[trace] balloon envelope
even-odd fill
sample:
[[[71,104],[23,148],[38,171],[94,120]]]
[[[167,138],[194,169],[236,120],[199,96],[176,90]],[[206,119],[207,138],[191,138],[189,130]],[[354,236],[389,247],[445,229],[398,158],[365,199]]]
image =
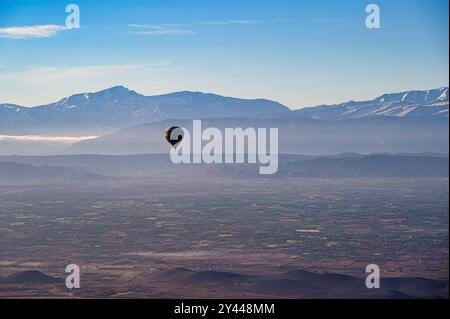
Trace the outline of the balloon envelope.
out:
[[[180,142],[183,138],[184,134],[183,135],[183,131],[180,127],[174,126],[165,130],[165,139],[173,146],[174,146]]]

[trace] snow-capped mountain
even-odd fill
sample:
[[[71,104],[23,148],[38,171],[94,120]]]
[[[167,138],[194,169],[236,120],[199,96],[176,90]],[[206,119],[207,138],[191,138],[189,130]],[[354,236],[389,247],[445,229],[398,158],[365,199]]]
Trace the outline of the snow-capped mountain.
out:
[[[83,93],[64,98],[54,103],[29,108],[8,104],[0,104],[0,131],[13,127],[27,132],[45,132],[72,133],[79,132],[102,133],[118,129],[122,127],[173,118],[185,119],[190,118],[223,117],[255,117],[272,114],[280,114],[290,112],[287,107],[276,102],[262,99],[241,99],[197,92],[186,91],[154,96],[145,96],[121,86],[117,86],[94,93]]]
[[[402,118],[406,117],[449,118],[448,87],[425,91],[411,91],[399,93],[385,94],[373,100],[360,102],[353,101],[335,105],[325,105],[293,111],[278,102],[262,99],[242,99],[198,92],[185,91],[155,96],[145,96],[121,86],[117,86],[94,93],[84,93],[73,95],[50,104],[33,107],[26,107],[10,104],[0,104],[0,134],[104,134],[124,127],[170,119],[222,118],[227,117],[256,119],[261,118],[272,118],[297,117],[324,120],[340,120],[377,117],[381,118],[390,117]]]
[[[385,94],[379,97],[369,101],[352,101],[340,104],[332,105],[324,105],[301,109],[294,112],[301,117],[326,120],[330,120],[353,119],[367,117],[381,117],[385,116],[394,117],[449,117],[449,111],[448,86],[443,88],[421,91],[409,91],[398,93]]]
[[[21,106],[13,104],[0,104],[0,122],[3,123],[7,124],[9,122],[14,123],[14,121],[19,120],[25,120],[33,118],[30,113],[28,108]]]

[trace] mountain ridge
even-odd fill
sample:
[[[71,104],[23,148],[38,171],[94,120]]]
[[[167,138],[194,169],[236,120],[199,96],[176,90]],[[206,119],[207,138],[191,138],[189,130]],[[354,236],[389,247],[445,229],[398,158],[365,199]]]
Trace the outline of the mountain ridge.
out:
[[[374,117],[378,116],[391,117],[411,117],[416,116],[425,117],[440,116],[449,118],[448,87],[442,87],[437,89],[423,90],[413,90],[394,93],[386,93],[371,100],[363,101],[356,101],[352,100],[344,103],[328,105],[323,105],[308,107],[293,111],[297,116],[322,120],[332,120],[353,119],[365,117]]]
[[[409,153],[426,152],[448,153],[448,120],[440,117],[422,119],[418,117],[399,118],[395,117],[383,118],[366,118],[335,121],[317,120],[292,116],[286,117],[259,119],[229,118],[212,118],[202,120],[202,128],[213,127],[223,130],[228,127],[237,127],[246,128],[251,127],[266,128],[277,127],[279,132],[279,152],[291,154],[324,154],[350,152],[368,153],[379,152],[386,152],[390,153],[401,152]],[[192,131],[192,120],[172,120],[167,120],[132,126],[121,129],[112,133],[103,135],[97,138],[83,141],[73,144],[63,152],[67,154],[114,154],[118,155],[148,153],[163,153],[168,151],[168,143],[162,138],[162,133],[167,127],[180,126]]]
[[[0,129],[13,127],[23,130],[28,129],[29,133],[39,133],[46,132],[59,134],[63,133],[87,132],[104,133],[113,131],[127,126],[153,122],[175,117],[184,119],[191,118],[224,117],[252,117],[264,115],[290,113],[289,108],[277,102],[264,99],[243,99],[208,93],[185,91],[176,92],[160,95],[146,96],[121,86],[117,86],[100,91],[75,94],[52,103],[28,108],[22,106],[10,104],[0,104]],[[8,132],[0,132],[4,134]]]
[[[368,101],[351,101],[339,104],[314,106],[295,110],[275,101],[264,99],[244,99],[194,91],[182,91],[158,95],[146,96],[122,86],[115,86],[101,91],[74,94],[52,103],[30,107],[26,107],[11,103],[0,104],[0,134],[19,132],[26,134],[67,134],[94,133],[105,134],[129,126],[160,121],[173,118],[182,119],[222,118],[237,117],[254,119],[259,118],[292,116],[320,120],[332,120],[355,119],[369,117],[448,117],[448,87],[421,91],[417,90],[394,93],[387,93]]]

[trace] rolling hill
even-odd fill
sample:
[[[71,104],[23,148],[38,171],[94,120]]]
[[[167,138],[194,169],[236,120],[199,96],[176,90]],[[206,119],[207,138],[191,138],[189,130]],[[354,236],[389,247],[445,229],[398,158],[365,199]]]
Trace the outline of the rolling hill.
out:
[[[248,275],[231,272],[210,270],[206,271],[195,271],[184,269],[172,269],[157,273],[153,279],[180,287],[207,288],[211,291],[225,291],[229,293],[237,291],[252,296],[275,298],[339,298],[364,299],[369,298],[373,299],[382,298],[404,299],[417,298],[444,298],[448,293],[448,282],[424,278],[404,277],[382,277],[380,289],[366,289],[365,284],[365,279],[344,274],[324,272],[324,273],[306,271],[299,269],[271,274]]]

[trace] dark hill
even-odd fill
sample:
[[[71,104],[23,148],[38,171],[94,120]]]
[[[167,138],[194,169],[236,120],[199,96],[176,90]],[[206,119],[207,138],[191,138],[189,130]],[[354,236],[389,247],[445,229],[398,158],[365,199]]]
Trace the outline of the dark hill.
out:
[[[39,271],[35,270],[29,270],[21,272],[12,274],[1,280],[2,283],[13,284],[55,284],[63,282],[61,279],[47,275]]]

